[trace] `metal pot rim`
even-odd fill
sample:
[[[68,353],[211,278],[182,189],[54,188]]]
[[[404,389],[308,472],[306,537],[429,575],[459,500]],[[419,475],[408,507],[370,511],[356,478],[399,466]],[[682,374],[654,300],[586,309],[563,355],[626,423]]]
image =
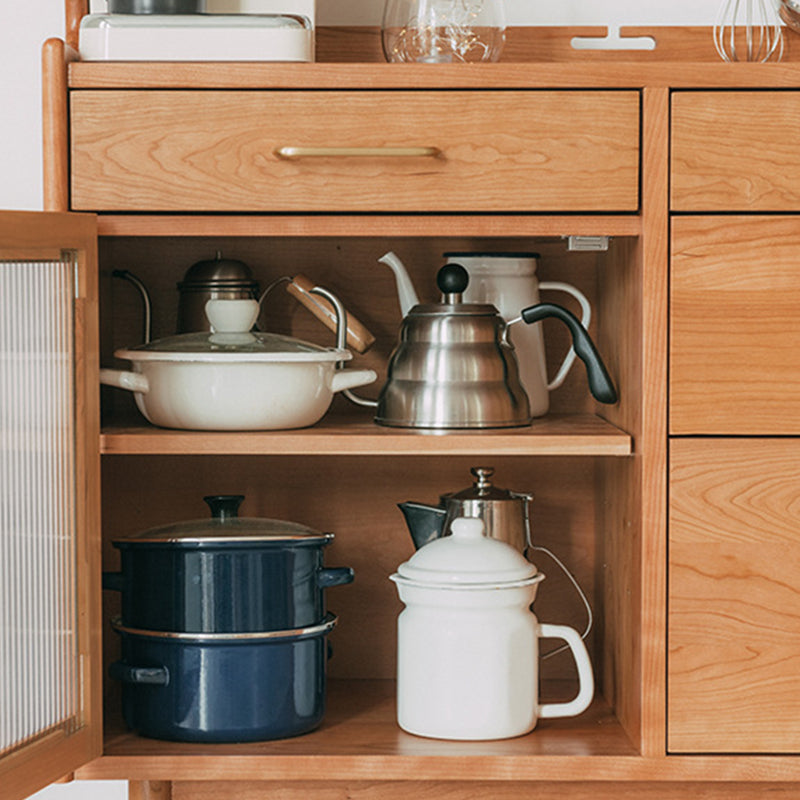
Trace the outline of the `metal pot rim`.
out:
[[[134,636],[152,639],[182,642],[233,644],[242,642],[277,641],[292,639],[309,638],[327,634],[331,632],[338,622],[338,617],[329,612],[320,624],[293,629],[277,630],[273,631],[206,633],[166,631],[133,628],[122,625],[121,618],[116,617],[111,620],[112,627],[116,632]]]

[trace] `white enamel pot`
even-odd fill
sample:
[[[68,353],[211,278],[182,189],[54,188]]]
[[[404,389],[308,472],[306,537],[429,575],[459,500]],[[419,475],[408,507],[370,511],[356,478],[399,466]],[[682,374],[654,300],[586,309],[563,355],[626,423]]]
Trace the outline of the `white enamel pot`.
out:
[[[398,619],[397,713],[399,726],[410,733],[426,737],[459,740],[485,740],[517,737],[532,732],[540,718],[574,717],[587,709],[594,695],[594,680],[589,656],[578,632],[568,626],[541,624],[530,609],[543,576],[513,546],[484,536],[482,520],[462,518],[453,521],[452,534],[425,545],[392,576],[405,607]],[[540,703],[538,674],[539,638],[563,638],[573,655],[578,671],[578,692],[570,702]]]
[[[258,312],[258,302],[249,300],[210,300],[206,307],[214,329],[209,333],[183,334],[138,347],[115,352],[115,357],[132,361],[131,371],[100,370],[101,383],[132,391],[138,408],[148,421],[160,427],[211,431],[274,430],[307,427],[319,421],[328,409],[336,392],[372,383],[378,375],[372,370],[349,370],[341,368],[341,362],[351,358],[349,351],[336,347],[327,348],[277,334],[253,333],[250,329]]]

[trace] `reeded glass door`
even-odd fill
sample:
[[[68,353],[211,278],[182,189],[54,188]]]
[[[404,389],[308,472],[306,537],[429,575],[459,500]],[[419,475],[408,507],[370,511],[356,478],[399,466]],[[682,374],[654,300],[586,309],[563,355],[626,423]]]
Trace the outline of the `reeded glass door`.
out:
[[[99,483],[96,386],[96,238],[94,218],[80,215],[0,212],[0,778],[4,798],[21,799],[100,753],[99,662]]]

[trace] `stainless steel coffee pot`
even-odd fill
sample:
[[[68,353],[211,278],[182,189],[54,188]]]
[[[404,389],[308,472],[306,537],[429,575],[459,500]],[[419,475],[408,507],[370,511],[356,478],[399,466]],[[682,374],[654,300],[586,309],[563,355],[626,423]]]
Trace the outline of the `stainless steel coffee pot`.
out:
[[[259,299],[259,284],[254,278],[250,267],[240,260],[225,258],[217,251],[215,258],[199,261],[191,266],[177,285],[179,296],[177,319],[177,333],[191,333],[211,330],[205,312],[205,305],[208,300],[227,299],[225,300]]]
[[[417,549],[436,539],[449,534],[452,520],[462,517],[478,518],[482,520],[487,535],[508,543],[524,554],[531,545],[529,510],[533,495],[517,492],[493,486],[491,479],[495,469],[491,467],[474,467],[470,470],[474,480],[473,486],[461,491],[441,495],[438,507],[412,501],[397,504],[405,517],[409,531]]]
[[[525,308],[516,319],[506,322],[493,304],[462,303],[462,294],[468,286],[469,275],[462,265],[449,262],[438,271],[437,284],[443,296],[440,303],[414,305],[406,314],[401,327],[398,344],[390,357],[386,381],[376,401],[365,401],[351,394],[346,395],[356,403],[376,406],[375,422],[387,426],[438,430],[517,427],[529,425],[532,419],[528,396],[521,385],[515,351],[507,336],[509,327],[519,322],[533,323],[548,317],[556,317],[565,323],[571,332],[574,350],[586,366],[590,391],[599,402],[614,404],[617,400],[616,390],[586,329],[570,311],[556,304],[542,303]]]

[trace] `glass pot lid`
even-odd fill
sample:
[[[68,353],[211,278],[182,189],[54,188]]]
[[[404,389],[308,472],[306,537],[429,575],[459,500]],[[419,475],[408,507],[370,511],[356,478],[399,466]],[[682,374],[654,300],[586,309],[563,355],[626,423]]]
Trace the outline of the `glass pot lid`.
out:
[[[259,301],[244,299],[208,300],[205,310],[213,331],[179,334],[130,348],[117,350],[114,356],[133,361],[228,362],[336,362],[352,359],[352,355],[345,349],[322,346],[280,334],[260,332],[252,330],[259,312]]]
[[[211,518],[184,521],[152,528],[132,536],[112,542],[118,548],[155,545],[190,546],[201,546],[205,544],[245,543],[260,544],[325,545],[333,539],[333,534],[322,533],[299,523],[277,519],[238,517],[238,509],[244,499],[244,495],[212,495],[203,498],[211,510]]]
[[[476,518],[461,517],[452,522],[451,535],[439,538],[423,546],[406,562],[399,566],[397,572],[400,577],[422,584],[458,587],[480,586],[500,584],[514,584],[526,581],[537,575],[537,567],[530,562],[513,546],[485,535],[483,521]]]

